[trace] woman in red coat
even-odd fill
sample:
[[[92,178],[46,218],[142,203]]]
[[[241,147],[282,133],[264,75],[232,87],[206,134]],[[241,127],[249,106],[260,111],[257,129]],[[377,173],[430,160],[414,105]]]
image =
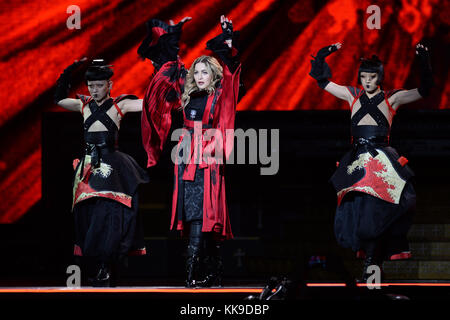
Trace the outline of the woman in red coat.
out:
[[[233,39],[236,34],[232,29],[232,21],[222,16],[221,20],[222,34],[207,42],[207,48],[215,53],[219,59],[209,56],[201,56],[195,60],[187,71],[178,56],[178,44],[183,24],[192,18],[184,18],[178,25],[168,25],[161,21],[153,19],[146,23],[149,34],[139,47],[138,52],[141,56],[150,59],[155,67],[156,72],[147,90],[144,100],[142,119],[142,131],[143,143],[148,155],[148,167],[156,165],[171,126],[171,111],[183,111],[184,125],[180,130],[179,141],[176,152],[172,152],[175,177],[172,211],[171,229],[176,228],[189,236],[186,286],[211,286],[215,284],[221,285],[222,261],[220,254],[220,244],[222,240],[233,238],[225,197],[224,163],[233,148],[235,111],[238,98],[240,67],[237,57],[237,52],[233,47]],[[206,267],[206,278],[199,280],[198,272],[203,254]]]

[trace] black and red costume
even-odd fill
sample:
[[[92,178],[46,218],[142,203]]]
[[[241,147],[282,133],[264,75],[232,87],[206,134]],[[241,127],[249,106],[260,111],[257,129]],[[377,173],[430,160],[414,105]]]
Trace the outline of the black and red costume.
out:
[[[73,201],[72,206],[75,216],[76,226],[76,241],[74,255],[98,256],[100,260],[107,260],[122,257],[128,254],[145,254],[145,247],[141,238],[138,245],[135,238],[138,203],[137,188],[139,184],[148,182],[148,175],[136,162],[132,157],[118,150],[118,137],[119,129],[116,124],[106,113],[111,108],[115,108],[119,114],[123,115],[117,103],[124,99],[137,99],[136,95],[122,95],[116,98],[109,98],[99,107],[91,97],[80,95],[76,95],[83,102],[82,115],[88,107],[91,113],[84,123],[84,139],[86,146],[82,161],[76,160],[73,190]],[[107,128],[107,131],[93,132],[88,131],[91,125],[98,120]]]
[[[85,151],[81,158],[74,161],[73,201],[72,206],[75,223],[75,238],[74,255],[83,257],[83,265],[88,269],[88,273],[95,272],[97,275],[91,279],[93,285],[112,285],[111,278],[114,269],[123,262],[127,255],[144,255],[146,251],[143,239],[142,227],[139,223],[138,214],[138,194],[137,189],[139,184],[148,182],[148,176],[145,170],[139,166],[132,157],[118,150],[118,139],[119,129],[115,121],[108,116],[107,112],[113,108],[119,115],[124,116],[117,104],[124,99],[139,99],[132,95],[124,95],[114,98],[108,98],[99,106],[93,98],[78,94],[77,97],[82,103],[81,115],[89,110],[90,114],[85,120],[83,125],[84,133]],[[62,100],[65,95],[62,91],[69,87],[63,84],[68,82],[67,68],[58,81],[57,93],[55,97],[55,102]],[[109,75],[90,66],[87,73],[86,80],[91,80],[89,75],[98,73],[94,80],[109,80]],[[105,127],[106,131],[89,132],[90,127],[99,120]]]
[[[373,264],[381,266],[383,260],[409,259],[411,255],[407,238],[407,233],[411,225],[416,203],[416,194],[413,186],[414,172],[405,164],[409,161],[389,145],[391,124],[386,115],[380,110],[388,110],[390,120],[395,115],[395,111],[391,106],[388,99],[400,90],[382,91],[370,98],[365,91],[354,87],[347,87],[353,99],[351,106],[351,139],[352,149],[343,156],[330,180],[337,193],[337,205],[334,228],[337,241],[341,246],[354,249],[359,257],[365,258],[363,280],[367,278],[367,267]],[[310,75],[317,80],[318,86],[325,90],[331,76],[331,71],[324,58],[338,49],[335,44],[321,49],[313,61]],[[381,85],[384,75],[384,68],[379,58],[373,55],[371,59],[363,59],[358,74],[358,84],[361,72],[377,73],[378,77],[377,85]],[[431,69],[425,66],[419,91],[422,96],[426,95],[431,87]],[[358,125],[367,114],[375,121],[376,125]],[[429,65],[426,54],[420,59]]]
[[[193,248],[199,243],[203,233],[216,240],[231,239],[233,236],[226,202],[224,168],[225,159],[229,156],[233,147],[234,134],[227,135],[226,130],[234,129],[235,114],[239,88],[240,65],[237,59],[237,50],[227,47],[225,33],[209,41],[206,46],[217,55],[223,68],[223,78],[210,96],[204,91],[198,91],[191,94],[189,103],[182,109],[181,98],[184,91],[184,84],[187,71],[178,56],[178,42],[181,32],[182,23],[175,26],[170,26],[161,21],[153,19],[147,23],[149,35],[143,42],[138,51],[140,55],[151,60],[157,70],[145,94],[141,128],[144,146],[148,156],[148,167],[155,165],[158,160],[171,126],[172,119],[171,112],[177,110],[183,110],[184,130],[179,139],[177,152],[183,152],[181,146],[187,143],[192,146],[189,155],[178,154],[189,161],[175,163],[174,170],[175,177],[170,228],[182,231],[190,230]],[[196,124],[202,135],[209,129],[214,129],[221,134],[221,139],[214,137],[209,141],[195,141],[194,128]],[[202,155],[208,152],[212,148],[224,155],[221,161],[214,162],[202,158],[200,163],[196,157],[197,152]],[[190,255],[199,253],[194,248]]]
[[[335,235],[339,244],[359,252],[358,255],[376,256],[378,262],[385,260],[406,259],[411,257],[406,236],[412,221],[416,198],[412,180],[414,175],[410,168],[406,165],[407,159],[401,156],[389,145],[390,131],[390,124],[378,106],[386,103],[393,117],[395,111],[389,106],[388,97],[396,91],[386,92],[382,91],[369,99],[364,90],[352,87],[347,87],[354,98],[352,109],[359,103],[358,110],[351,118],[352,149],[341,158],[337,170],[330,179],[337,193],[337,206],[335,220]],[[359,121],[369,113],[378,125],[358,125]]]

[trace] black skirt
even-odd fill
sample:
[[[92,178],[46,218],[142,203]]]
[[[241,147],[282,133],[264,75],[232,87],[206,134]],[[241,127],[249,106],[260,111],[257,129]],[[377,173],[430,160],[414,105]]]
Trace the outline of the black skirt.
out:
[[[177,209],[179,221],[180,220],[187,222],[203,219],[203,208],[204,186],[204,169],[196,168],[195,176],[193,181],[186,181],[182,179],[185,168],[185,164],[180,164],[178,167],[178,173],[177,177],[178,181]]]
[[[394,204],[361,192],[351,192],[346,195],[336,210],[334,229],[337,241],[341,246],[357,251],[362,250],[366,251],[366,247],[373,245],[373,242],[377,242],[380,256],[384,259],[389,259],[392,255],[404,252],[409,251],[409,245],[406,236],[411,225],[416,203],[416,195],[411,178],[406,184],[402,192],[399,204]]]
[[[138,215],[138,196],[137,193],[132,196],[132,204],[131,209],[119,202],[105,198],[96,197],[82,201],[74,206],[75,228],[75,245],[81,249],[81,255],[102,262],[110,262],[122,259],[132,252],[136,251],[143,252],[145,248],[143,234],[141,219]]]

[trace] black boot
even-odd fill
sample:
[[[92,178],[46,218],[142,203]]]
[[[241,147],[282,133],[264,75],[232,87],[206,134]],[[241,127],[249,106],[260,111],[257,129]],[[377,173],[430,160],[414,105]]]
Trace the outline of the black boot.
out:
[[[188,248],[188,257],[186,263],[186,269],[187,277],[185,282],[185,286],[189,288],[196,287],[197,285],[197,280],[199,268],[200,260],[199,252],[199,248],[189,245]]]
[[[360,282],[367,282],[367,280],[370,275],[367,271],[368,267],[373,264],[373,257],[366,257],[363,264],[363,270],[361,278],[359,281]]]
[[[384,274],[382,268],[382,261],[372,256],[368,256],[364,261],[363,270],[362,276],[359,282],[363,282],[366,283],[368,279],[373,273],[369,273],[368,270],[369,266],[374,265],[378,266],[380,270],[380,281],[382,281],[384,277]]]
[[[283,277],[283,278],[276,286],[273,293],[272,293],[268,296],[267,296],[265,300],[284,300],[287,298],[289,291],[292,287],[292,281],[285,277]]]
[[[204,261],[206,269],[206,277],[202,280],[197,282],[197,285],[201,287],[208,287],[217,286],[222,287],[223,265],[222,256],[207,256]]]
[[[275,289],[275,288],[280,281],[279,281],[278,277],[271,277],[269,281],[263,289],[263,290],[259,296],[258,299],[261,300],[267,300],[267,297],[271,295],[272,294],[272,290]]]
[[[206,256],[204,260],[204,263],[206,271],[206,276],[203,280],[198,282],[198,286],[205,287],[217,286],[222,287],[223,263],[221,253],[221,243],[213,239],[213,235],[209,235],[209,238],[205,239],[206,241]]]
[[[88,279],[90,284],[94,287],[110,287],[111,285],[111,272],[110,268],[107,263],[102,262],[99,267],[95,277],[91,278]]]

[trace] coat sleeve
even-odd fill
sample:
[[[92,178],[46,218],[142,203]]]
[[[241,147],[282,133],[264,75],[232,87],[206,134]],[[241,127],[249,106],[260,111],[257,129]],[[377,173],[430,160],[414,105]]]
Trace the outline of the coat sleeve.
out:
[[[185,70],[183,64],[179,61],[169,61],[163,65],[159,71],[153,77],[145,93],[143,104],[143,110],[141,120],[141,128],[143,145],[148,157],[147,168],[156,165],[161,153],[171,127],[172,121],[171,111],[177,109],[181,106],[181,96],[184,84]]]
[[[229,48],[225,41],[224,35],[222,34],[207,42],[207,48],[214,52],[218,58],[223,68],[223,77],[220,88],[221,92],[217,102],[217,108],[214,113],[213,123],[213,127],[217,129],[221,134],[222,141],[218,143],[212,139],[210,145],[215,144],[216,147],[222,147],[222,153],[225,159],[229,159],[234,143],[234,130],[236,107],[239,99],[240,85],[240,79],[241,65],[239,61],[239,52],[234,45],[238,42],[234,40],[239,32],[235,32],[233,38],[233,47]]]
[[[226,43],[226,36],[224,33],[220,34],[207,42],[207,49],[211,50],[219,59],[221,62],[227,66],[231,73],[235,72],[239,65],[239,50],[237,46],[239,37],[239,31],[234,31],[232,39],[232,47],[230,48]]]
[[[178,109],[181,105],[181,97],[183,90],[186,71],[178,56],[179,48],[179,41],[181,34],[183,22],[181,22],[175,26],[171,26],[164,22],[156,19],[151,19],[146,23],[147,31],[147,35],[138,48],[138,54],[143,58],[150,59],[155,68],[155,73],[147,89],[144,97],[141,124],[142,137],[143,145],[148,157],[147,167],[155,166],[159,158],[171,127],[172,119],[171,110]]]
[[[141,43],[137,51],[141,58],[151,60],[151,61],[157,71],[168,61],[177,61],[179,50],[179,42],[181,35],[183,22],[180,22],[179,24],[172,26],[158,19],[151,19],[146,23],[147,35]]]

